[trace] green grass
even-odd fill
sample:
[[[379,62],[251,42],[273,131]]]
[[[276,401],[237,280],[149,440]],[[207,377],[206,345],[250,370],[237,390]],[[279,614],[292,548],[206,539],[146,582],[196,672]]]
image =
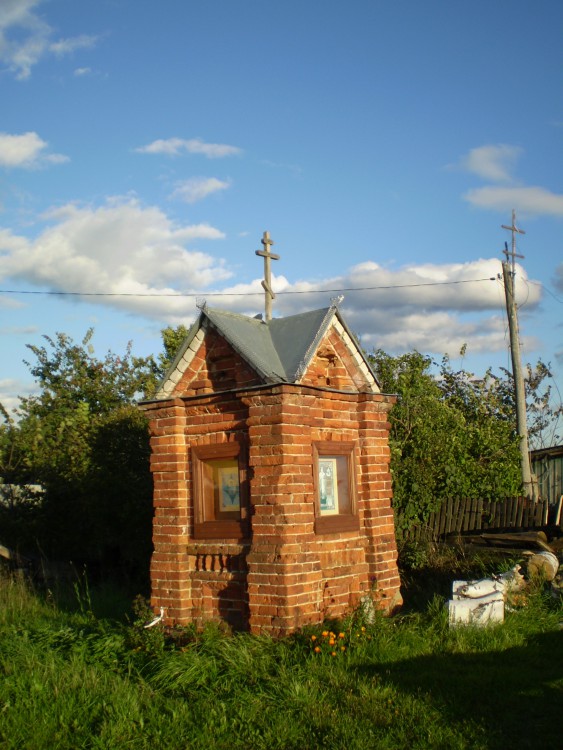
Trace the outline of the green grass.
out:
[[[103,748],[118,750],[125,748],[231,750],[403,748],[519,748],[558,747],[560,740],[560,719],[563,702],[563,608],[537,585],[526,606],[509,614],[504,624],[482,630],[473,628],[449,629],[442,599],[435,596],[424,610],[366,624],[355,616],[346,621],[310,629],[281,640],[245,635],[228,636],[216,627],[179,630],[167,637],[160,629],[143,630],[131,614],[129,622],[96,614],[109,608],[98,603],[97,592],[78,591],[73,612],[36,593],[20,581],[0,577],[0,746],[3,750]],[[143,619],[142,607],[137,607],[138,618]]]

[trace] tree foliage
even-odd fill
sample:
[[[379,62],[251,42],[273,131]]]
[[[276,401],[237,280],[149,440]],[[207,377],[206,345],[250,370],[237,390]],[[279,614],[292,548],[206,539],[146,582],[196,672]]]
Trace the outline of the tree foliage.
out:
[[[152,356],[145,358],[132,358],[132,362],[135,367],[139,367],[143,374],[141,381],[138,385],[141,389],[144,398],[150,399],[154,396],[161,381],[174,360],[178,350],[188,334],[189,329],[181,323],[177,327],[168,326],[161,331],[163,350],[156,359]]]
[[[561,401],[561,394],[557,394],[559,398],[558,404],[553,394],[554,381],[550,363],[544,363],[541,359],[533,366],[529,363],[525,366],[524,371],[530,449],[535,449],[551,447],[560,443],[562,437],[561,432],[563,417],[563,405]],[[512,375],[503,369],[506,378],[512,382]]]
[[[408,528],[415,520],[422,521],[448,496],[496,498],[517,494],[520,489],[518,438],[515,429],[511,384],[505,379],[496,377],[489,371],[479,380],[465,370],[454,371],[448,357],[443,358],[436,377],[430,372],[434,362],[428,357],[416,352],[393,357],[378,349],[370,357],[383,391],[398,394],[398,400],[390,414],[391,469],[393,478],[394,505],[403,528]]]
[[[5,424],[2,434],[2,475],[4,480],[21,485],[40,484],[44,491],[40,502],[34,502],[24,524],[17,515],[3,507],[3,532],[11,537],[6,542],[61,560],[75,560],[98,567],[121,565],[131,576],[146,573],[151,546],[152,487],[149,465],[149,438],[147,421],[136,405],[136,398],[152,387],[155,369],[153,359],[133,358],[130,345],[122,357],[108,352],[102,360],[95,357],[92,342],[93,331],[89,330],[80,345],[61,332],[55,338],[45,337],[45,346],[28,346],[35,359],[28,366],[37,383],[38,394],[21,400],[18,425]]]
[[[160,354],[158,360],[160,370],[163,376],[170,365],[171,365],[181,345],[188,334],[189,330],[185,325],[181,324],[175,327],[167,326],[161,333],[164,351]]]
[[[1,542],[59,560],[75,560],[102,567],[121,568],[133,575],[147,574],[151,545],[152,484],[149,466],[149,440],[147,420],[136,404],[139,397],[151,398],[188,332],[183,325],[162,330],[163,350],[157,357],[133,357],[130,345],[121,357],[108,351],[103,358],[95,357],[90,329],[79,344],[63,333],[44,337],[44,346],[28,346],[34,358],[27,364],[37,383],[37,394],[22,400],[17,422],[0,406],[0,483],[18,486],[18,494],[0,504]],[[391,428],[390,441],[395,508],[403,528],[426,518],[448,496],[476,496],[496,499],[520,492],[518,439],[515,431],[513,381],[508,371],[495,376],[490,370],[481,379],[462,369],[455,370],[446,355],[438,366],[428,357],[416,352],[393,357],[378,349],[370,356],[383,391],[399,395],[390,415]],[[527,377],[531,437],[537,446],[561,410],[550,406],[549,366],[540,362],[533,368],[528,365]],[[41,494],[24,491],[27,485],[42,485]]]
[[[16,451],[17,451],[15,438],[16,430],[13,419],[0,402],[0,481],[10,484],[17,468],[18,460]]]
[[[150,450],[147,420],[136,404],[139,398],[151,398],[187,333],[185,325],[162,330],[163,350],[158,357],[135,357],[129,344],[123,356],[108,352],[101,359],[94,355],[92,328],[78,344],[64,333],[44,337],[44,345],[28,347],[33,357],[26,363],[36,382],[37,394],[22,399],[16,422],[0,404],[0,484],[4,485],[3,500],[0,504],[1,541],[29,554],[45,555],[49,558],[86,563],[91,567],[124,571],[137,578],[147,575],[151,548],[152,486],[149,463]],[[42,488],[40,494],[28,488],[37,485]],[[15,487],[11,495],[6,487]]]

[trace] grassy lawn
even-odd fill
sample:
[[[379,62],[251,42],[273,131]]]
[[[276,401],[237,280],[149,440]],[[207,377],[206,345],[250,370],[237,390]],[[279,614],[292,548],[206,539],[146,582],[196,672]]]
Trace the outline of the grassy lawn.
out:
[[[369,624],[354,616],[343,622],[329,622],[282,640],[244,635],[227,635],[211,625],[202,632],[182,630],[167,638],[159,627],[146,631],[137,622],[105,616],[101,591],[77,595],[72,609],[35,592],[19,581],[0,577],[0,746],[4,750],[102,748],[117,750],[124,748],[227,750],[263,748],[348,750],[372,748],[559,748],[563,705],[563,607],[538,586],[527,596],[526,605],[508,614],[504,624],[485,629],[467,628],[449,629],[442,598],[435,596],[423,608]]]

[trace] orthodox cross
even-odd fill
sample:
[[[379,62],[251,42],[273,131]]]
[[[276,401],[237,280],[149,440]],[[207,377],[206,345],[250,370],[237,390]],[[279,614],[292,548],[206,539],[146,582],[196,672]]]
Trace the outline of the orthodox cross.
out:
[[[525,234],[525,231],[517,228],[515,224],[515,220],[516,216],[514,208],[512,211],[512,222],[511,226],[501,225],[501,228],[511,231],[512,235],[512,242],[511,251],[508,251],[507,243],[505,243],[505,250],[502,252],[506,255],[507,261],[510,255],[511,256],[512,268],[512,275],[514,278],[515,272],[515,258],[524,258],[525,256],[516,253],[516,233]]]
[[[274,244],[270,237],[269,232],[265,231],[261,241],[265,249],[255,251],[256,255],[260,256],[264,258],[264,279],[261,283],[265,293],[265,318],[266,322],[270,322],[272,315],[272,300],[276,298],[271,286],[271,260],[279,260],[281,257],[270,252],[270,246]]]

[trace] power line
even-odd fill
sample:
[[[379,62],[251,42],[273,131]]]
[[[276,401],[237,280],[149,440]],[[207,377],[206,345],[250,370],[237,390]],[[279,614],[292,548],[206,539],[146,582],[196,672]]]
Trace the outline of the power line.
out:
[[[203,292],[181,293],[123,293],[89,292],[28,290],[0,289],[0,294],[16,294],[62,296],[95,297],[148,297],[163,298],[186,297],[241,297],[262,295],[264,291],[248,292]],[[367,287],[359,287],[282,291],[276,292],[276,296],[281,295],[320,294],[342,292],[370,291],[396,289],[477,283],[485,281],[495,281],[497,277],[487,277],[478,279],[436,282],[428,282],[412,284],[387,285]]]
[[[555,294],[546,286],[542,282],[538,282],[531,280],[527,280],[527,283],[537,286],[541,288],[551,296],[554,300],[560,304],[563,304],[563,299],[560,298]]]

